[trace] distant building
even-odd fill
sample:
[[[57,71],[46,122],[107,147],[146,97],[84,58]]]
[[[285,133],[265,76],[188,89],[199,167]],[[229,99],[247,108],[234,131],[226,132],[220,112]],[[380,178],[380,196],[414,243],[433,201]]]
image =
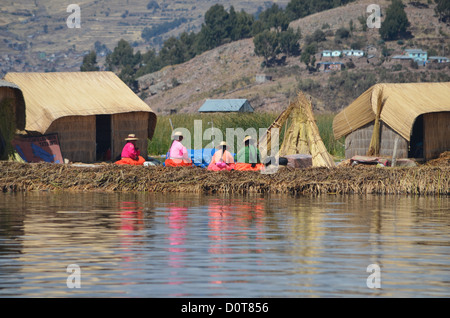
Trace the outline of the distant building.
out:
[[[332,51],[328,50],[324,50],[323,52],[322,50],[322,57],[331,57]]]
[[[425,61],[428,59],[427,56],[427,52],[420,49],[408,49],[404,50],[404,55],[406,55],[416,61]]]
[[[247,99],[207,99],[204,104],[200,107],[199,112],[254,112],[254,110],[250,104]]]
[[[264,83],[268,81],[271,81],[272,80],[272,76],[271,76],[264,74],[257,74],[255,78],[255,81],[258,83]]]
[[[344,67],[344,63],[340,62],[319,62],[318,64],[317,62],[318,70],[324,72],[340,71]]]
[[[446,57],[434,56],[432,56],[428,58],[429,62],[432,62],[437,61],[437,63],[449,63],[450,61],[450,59]]]
[[[334,57],[340,57],[342,53],[340,50],[334,50],[331,52],[331,56]]]

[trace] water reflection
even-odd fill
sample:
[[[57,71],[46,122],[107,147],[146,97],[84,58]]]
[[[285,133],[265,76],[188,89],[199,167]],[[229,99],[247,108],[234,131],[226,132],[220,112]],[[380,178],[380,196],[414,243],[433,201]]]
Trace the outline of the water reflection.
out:
[[[450,283],[448,274],[450,250],[450,202],[448,198],[378,196],[361,196],[302,198],[279,196],[262,197],[142,194],[102,194],[28,193],[28,194],[0,194],[0,296],[88,296],[173,297],[177,296],[210,297],[243,297],[392,296],[399,297],[422,296],[448,296]],[[78,264],[82,270],[82,288],[76,290],[66,288],[66,269],[69,264]],[[366,287],[367,266],[371,264],[378,264],[382,271],[382,289],[372,290]]]

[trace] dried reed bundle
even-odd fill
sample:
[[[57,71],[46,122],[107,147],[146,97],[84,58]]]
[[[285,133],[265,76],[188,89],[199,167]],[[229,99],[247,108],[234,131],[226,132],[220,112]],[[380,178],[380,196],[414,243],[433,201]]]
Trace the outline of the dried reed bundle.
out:
[[[9,162],[0,162],[0,189],[4,192],[31,191],[48,191],[149,192],[222,193],[237,194],[260,193],[265,194],[274,193],[298,195],[343,194],[385,194],[430,195],[450,195],[450,167],[437,167],[423,166],[411,168],[379,168],[371,166],[330,168],[286,169],[279,169],[277,173],[269,175],[251,171],[215,172],[200,168],[186,168],[122,166],[111,164],[100,165],[96,168],[88,168],[46,163],[32,164]]]
[[[377,101],[377,109],[372,136],[368,151],[367,152],[367,156],[378,156],[380,153],[380,121],[381,113],[383,106],[383,89],[382,89],[378,92]]]

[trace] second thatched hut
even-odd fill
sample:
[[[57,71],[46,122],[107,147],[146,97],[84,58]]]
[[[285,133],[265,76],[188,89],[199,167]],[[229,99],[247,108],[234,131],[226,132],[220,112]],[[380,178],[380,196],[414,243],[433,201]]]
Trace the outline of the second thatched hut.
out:
[[[437,158],[440,153],[450,150],[450,82],[442,83],[416,83],[394,84],[376,84],[365,92],[335,117],[333,124],[334,137],[338,139],[345,136],[345,154],[347,159],[357,155],[367,155],[373,144],[377,144],[375,155],[391,157],[394,152],[394,147],[397,143],[397,158],[415,158],[427,160]]]

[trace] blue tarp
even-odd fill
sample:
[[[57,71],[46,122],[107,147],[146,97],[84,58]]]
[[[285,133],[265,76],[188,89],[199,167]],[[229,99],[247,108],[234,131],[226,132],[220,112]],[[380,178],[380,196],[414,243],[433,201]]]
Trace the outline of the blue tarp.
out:
[[[190,158],[195,166],[201,167],[206,169],[211,161],[212,157],[216,151],[216,149],[214,148],[204,148],[202,149],[192,149],[188,150],[190,157]],[[166,155],[166,160],[168,157],[168,152]],[[235,153],[232,153],[233,158],[234,157]]]

